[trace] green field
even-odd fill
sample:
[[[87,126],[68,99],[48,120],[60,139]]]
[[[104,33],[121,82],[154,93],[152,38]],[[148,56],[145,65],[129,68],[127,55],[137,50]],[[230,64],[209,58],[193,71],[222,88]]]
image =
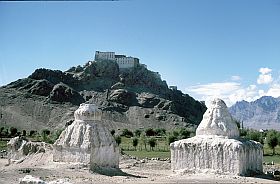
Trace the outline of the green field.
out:
[[[120,145],[120,148],[125,151],[135,151],[136,148],[136,150],[141,151],[150,151],[153,149],[149,146],[148,141],[149,137],[146,138],[146,147],[145,149],[145,145],[141,139],[139,137],[138,146],[135,148],[132,144],[132,138],[122,137],[121,136],[122,141]],[[169,150],[169,145],[167,145],[165,138],[166,137],[156,137],[156,145],[154,149],[154,151],[159,152],[168,152]]]
[[[147,158],[159,158],[163,159],[170,158],[170,151],[164,151],[166,152],[160,151],[147,151],[144,150],[140,151],[125,151],[123,152],[129,155],[134,156],[140,159]]]
[[[280,155],[275,155],[273,156],[264,156],[264,162],[267,163],[271,163],[272,161],[276,164],[280,164]]]
[[[7,150],[7,141],[5,140],[1,140],[0,143],[0,151],[3,150]]]
[[[269,148],[267,144],[264,144],[264,148],[263,146],[264,150],[264,155],[272,155],[272,149]],[[275,149],[275,154],[280,154],[280,146],[276,146]]]
[[[275,149],[275,154],[276,155],[272,156],[272,149],[269,148],[267,144],[264,144],[264,162],[267,163],[271,163],[272,161],[276,164],[280,164],[280,146],[276,146]]]

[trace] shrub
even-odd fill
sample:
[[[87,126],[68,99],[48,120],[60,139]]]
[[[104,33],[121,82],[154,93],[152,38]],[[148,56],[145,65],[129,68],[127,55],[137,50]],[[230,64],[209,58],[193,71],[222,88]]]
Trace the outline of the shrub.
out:
[[[273,150],[273,155],[275,155],[275,148],[278,144],[279,143],[278,140],[279,133],[278,132],[274,130],[269,130],[271,131],[268,131],[266,139],[267,141],[268,146]]]
[[[185,139],[190,137],[191,131],[185,128],[181,128],[179,131],[180,137],[181,139]]]
[[[29,135],[31,137],[33,137],[36,133],[36,131],[34,130],[30,130]]]
[[[138,144],[138,138],[134,137],[132,140],[132,144],[136,151],[136,148]]]
[[[166,129],[162,128],[159,128],[155,129],[155,135],[158,136],[164,136],[166,133]]]
[[[259,142],[263,144],[263,138],[262,133],[256,130],[248,130],[246,134],[245,138],[249,140],[253,140]]]
[[[148,141],[148,142],[150,146],[151,150],[154,150],[154,148],[156,145],[156,139],[154,138],[150,138]]]
[[[169,146],[173,141],[174,143],[177,139],[178,138],[173,135],[169,135],[168,137],[167,135],[167,141]]]
[[[110,132],[113,137],[115,134],[115,130],[113,128]]]
[[[129,137],[127,138],[133,137],[133,135],[132,131],[131,131],[127,129],[123,129],[121,136]]]
[[[121,136],[117,136],[116,135],[115,140],[118,146],[120,145],[122,141]]]
[[[136,137],[140,137],[140,136],[142,132],[140,129],[136,129],[134,132],[134,134]]]
[[[54,142],[58,139],[61,134],[63,130],[64,129],[58,129],[52,134],[52,138]]]
[[[26,136],[26,130],[22,130],[22,136]]]
[[[146,136],[155,136],[155,131],[151,128],[149,128],[145,130]]]
[[[146,136],[142,133],[140,136],[141,146],[141,150],[142,148],[143,143],[144,145],[145,150],[147,150],[147,141]]]
[[[179,133],[177,130],[173,130],[173,133],[172,131],[173,136],[178,137],[179,137],[180,134]]]
[[[10,130],[10,136],[13,137],[17,135],[17,128],[13,127],[11,127]]]
[[[239,129],[240,133],[241,138],[242,137],[246,137],[246,136],[248,132],[248,130],[246,129]]]
[[[50,135],[51,131],[47,129],[43,129],[41,132],[41,135]]]

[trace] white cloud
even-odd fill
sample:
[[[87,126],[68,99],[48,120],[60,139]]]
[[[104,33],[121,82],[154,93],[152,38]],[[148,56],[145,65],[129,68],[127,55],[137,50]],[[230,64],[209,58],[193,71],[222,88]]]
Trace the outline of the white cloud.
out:
[[[272,82],[273,80],[272,76],[270,72],[273,70],[269,68],[260,68],[259,71],[261,73],[258,78],[257,81],[258,84],[268,84]]]
[[[216,98],[220,98],[224,100],[229,107],[238,101],[246,100],[250,102],[254,101],[263,96],[267,96],[278,97],[280,96],[280,74],[278,78],[273,78],[271,73],[273,69],[267,68],[260,68],[259,71],[260,73],[257,80],[257,84],[252,84],[247,86],[241,84],[241,81],[237,82],[236,81],[242,78],[236,75],[231,77],[231,82],[220,82],[204,84],[198,84],[190,87],[185,91],[192,96],[199,100],[204,100],[207,106],[210,100]],[[269,84],[267,85],[258,85],[258,84]]]
[[[267,74],[271,72],[273,70],[269,68],[260,68],[259,71],[261,74]]]
[[[247,101],[253,101],[259,98],[259,94],[257,90],[257,86],[255,85],[249,85],[249,86],[245,88],[246,87],[241,87],[238,89],[232,92],[232,94],[229,94],[228,99],[231,101],[229,102],[232,106],[232,104],[238,101],[246,100]]]
[[[264,90],[259,90],[258,92],[260,97],[263,96],[267,95],[266,94]]]
[[[232,82],[224,82],[222,83],[211,83],[203,85],[199,85],[193,86],[189,89],[187,89],[187,91],[196,96],[200,96],[200,100],[206,101],[206,105],[207,105],[209,100],[211,100],[215,98],[220,98],[224,100],[228,106],[232,105],[237,101],[245,100],[249,101],[256,100],[259,96],[258,90],[256,85],[250,85],[246,88],[242,87],[240,83]]]
[[[237,81],[241,80],[241,77],[237,75],[233,75],[235,76],[231,76],[231,80],[233,81]]]
[[[266,94],[265,92],[265,96],[271,96],[276,98],[280,96],[280,84],[273,84],[268,90]]]
[[[224,94],[226,94],[230,92],[239,88],[240,84],[235,82],[226,82],[222,83],[211,83],[203,85],[199,85],[193,86],[187,91],[190,91],[200,95],[215,96],[220,96]]]

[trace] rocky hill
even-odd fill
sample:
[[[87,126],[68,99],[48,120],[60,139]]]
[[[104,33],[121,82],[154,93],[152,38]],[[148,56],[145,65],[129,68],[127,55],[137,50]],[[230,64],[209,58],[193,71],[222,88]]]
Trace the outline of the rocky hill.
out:
[[[169,89],[165,81],[162,81],[158,74],[147,69],[140,65],[133,68],[120,70],[116,62],[108,61],[89,61],[83,66],[73,67],[64,72],[58,70],[42,69],[35,70],[29,77],[18,80],[0,88],[1,121],[0,126],[13,126],[22,129],[30,130],[31,129],[38,130],[44,128],[54,129],[61,128],[70,123],[73,118],[73,113],[80,103],[88,102],[95,103],[101,107],[103,111],[103,118],[107,127],[113,129],[129,128],[129,129],[154,127],[168,128],[196,126],[201,120],[202,116],[206,109],[205,105],[178,90],[173,90]]]
[[[244,101],[238,102],[231,107],[229,109],[230,113],[237,119],[244,122],[243,123],[244,127],[247,127],[257,129],[275,129],[280,130],[280,98],[274,98],[270,96],[264,96],[255,101],[251,102]]]

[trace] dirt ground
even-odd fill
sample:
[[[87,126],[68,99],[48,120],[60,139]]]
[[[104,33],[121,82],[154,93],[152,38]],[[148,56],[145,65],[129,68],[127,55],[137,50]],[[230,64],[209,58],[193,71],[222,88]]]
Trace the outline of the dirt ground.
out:
[[[229,176],[225,175],[203,174],[181,174],[175,173],[170,170],[170,164],[168,161],[148,160],[142,160],[132,159],[127,156],[122,156],[120,160],[120,170],[108,172],[107,171],[101,172],[92,172],[85,166],[80,164],[52,162],[52,154],[48,153],[40,153],[29,157],[20,163],[14,163],[7,166],[8,160],[6,159],[0,159],[0,184],[15,184],[19,183],[19,179],[24,177],[26,175],[31,175],[35,177],[39,177],[46,181],[50,181],[62,179],[73,184],[110,183],[253,183],[280,183],[265,175],[253,177]]]

